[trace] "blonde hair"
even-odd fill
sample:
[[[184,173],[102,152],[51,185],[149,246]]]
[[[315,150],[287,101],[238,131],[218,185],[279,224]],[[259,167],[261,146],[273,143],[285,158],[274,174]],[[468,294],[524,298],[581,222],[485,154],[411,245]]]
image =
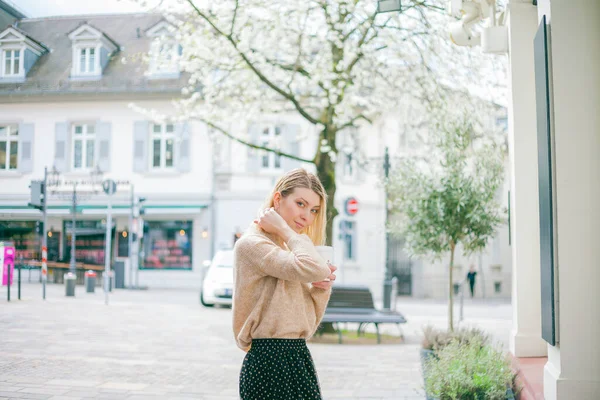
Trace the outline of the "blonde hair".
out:
[[[274,207],[274,197],[275,193],[279,192],[283,198],[288,196],[297,188],[305,188],[314,191],[320,198],[320,209],[312,225],[306,228],[303,233],[306,233],[311,239],[315,245],[321,245],[325,243],[326,235],[327,201],[327,194],[321,182],[317,176],[301,168],[298,168],[293,170],[289,171],[278,180],[272,192],[266,200],[264,208]]]

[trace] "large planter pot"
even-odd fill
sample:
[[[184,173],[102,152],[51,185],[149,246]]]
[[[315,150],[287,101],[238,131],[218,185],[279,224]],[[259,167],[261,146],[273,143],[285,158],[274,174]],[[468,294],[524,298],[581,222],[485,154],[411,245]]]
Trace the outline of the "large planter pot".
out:
[[[435,357],[435,353],[433,350],[425,349],[421,349],[420,352],[420,357],[423,376],[424,386],[427,374],[427,362],[430,358]],[[432,398],[426,391],[426,400],[434,400],[436,399]]]
[[[422,369],[424,384],[425,386],[425,382],[427,374],[427,361],[431,358],[435,358],[435,351],[426,349],[420,349],[420,357]],[[512,388],[507,388],[506,396],[506,400],[515,400],[516,398]],[[432,397],[426,391],[426,400],[439,400],[439,399]]]

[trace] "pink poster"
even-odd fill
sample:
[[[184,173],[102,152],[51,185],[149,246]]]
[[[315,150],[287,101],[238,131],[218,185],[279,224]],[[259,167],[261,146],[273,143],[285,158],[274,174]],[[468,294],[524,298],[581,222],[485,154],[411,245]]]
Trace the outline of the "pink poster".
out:
[[[2,268],[2,285],[5,286],[8,284],[8,275],[10,270],[10,283],[12,286],[14,279],[14,266],[15,252],[15,248],[11,246],[0,246],[0,264]]]

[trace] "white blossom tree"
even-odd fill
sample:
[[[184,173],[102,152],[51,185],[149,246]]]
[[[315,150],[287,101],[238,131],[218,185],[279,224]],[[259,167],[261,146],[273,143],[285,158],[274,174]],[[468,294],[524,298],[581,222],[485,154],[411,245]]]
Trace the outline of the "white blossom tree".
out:
[[[402,12],[378,14],[376,0],[227,0],[211,1],[189,0],[163,0],[160,6],[176,29],[176,37],[183,49],[180,61],[181,69],[190,74],[189,85],[181,91],[184,97],[177,105],[182,116],[204,122],[211,130],[257,150],[270,152],[315,165],[317,173],[328,193],[328,219],[327,240],[332,241],[332,220],[337,214],[334,204],[336,186],[337,134],[360,123],[370,123],[384,111],[393,109],[401,96],[411,96],[417,101],[429,101],[440,85],[463,88],[471,82],[481,87],[494,87],[498,78],[482,72],[497,60],[489,56],[474,57],[467,50],[450,45],[445,31],[448,19],[442,0],[403,0]],[[310,157],[284,153],[275,146],[265,146],[251,141],[246,132],[228,131],[225,120],[250,121],[261,116],[294,112],[318,130],[314,155]]]

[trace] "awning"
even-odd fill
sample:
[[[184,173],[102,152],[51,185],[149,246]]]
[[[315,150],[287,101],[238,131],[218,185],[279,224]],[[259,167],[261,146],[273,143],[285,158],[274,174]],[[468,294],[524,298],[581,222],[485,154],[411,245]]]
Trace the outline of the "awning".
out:
[[[202,203],[200,204],[154,204],[144,205],[145,215],[183,215],[198,214],[209,205]],[[0,216],[8,214],[12,216],[41,216],[41,211],[32,207],[19,205],[0,205]],[[82,215],[93,215],[104,216],[107,212],[107,205],[77,205],[77,214]],[[47,211],[47,216],[67,216],[71,214],[71,207],[67,205],[49,205]],[[117,216],[128,216],[131,211],[131,206],[119,204],[112,206],[112,215]]]

